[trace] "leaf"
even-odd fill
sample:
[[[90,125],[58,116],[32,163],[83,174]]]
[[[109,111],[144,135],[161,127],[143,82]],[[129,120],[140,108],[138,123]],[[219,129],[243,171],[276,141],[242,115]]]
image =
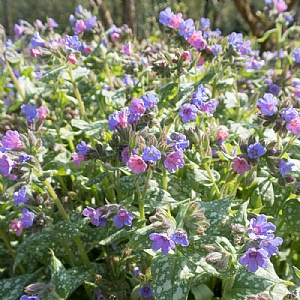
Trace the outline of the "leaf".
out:
[[[90,179],[86,182],[86,186],[90,187],[101,182],[104,178],[108,177],[109,173],[110,172],[104,172],[102,173],[91,179]]]
[[[214,294],[208,286],[204,284],[200,284],[200,285],[192,287],[191,290],[191,291],[194,295],[195,296],[195,300],[211,300],[214,295]]]
[[[291,199],[287,201],[286,201],[283,207],[282,212],[283,218],[289,230],[294,234],[298,236],[300,235],[300,220],[299,215],[300,207],[300,203],[299,199]]]
[[[4,279],[0,280],[0,299],[11,300],[15,300],[20,298],[20,296],[24,294],[24,287],[32,283],[32,282],[36,276],[36,274],[24,274],[26,275],[22,275],[6,279]]]
[[[149,207],[153,209],[158,206],[163,206],[167,204],[169,205],[171,209],[172,209],[176,208],[179,204],[170,194],[170,193],[160,188],[151,187],[147,189],[146,195],[144,201],[145,207]]]
[[[85,281],[92,281],[92,276],[94,271],[93,269],[87,270],[85,268],[79,267],[74,267],[76,268],[68,269],[67,272],[69,279],[70,284],[69,288],[69,292],[68,296],[69,296]]]
[[[54,68],[48,72],[45,73],[40,79],[41,82],[48,83],[53,80],[56,80],[57,78],[61,73],[65,68],[66,70],[66,66],[59,66]]]
[[[152,225],[148,225],[148,226],[138,229],[128,242],[127,246],[132,249],[139,250],[147,249],[151,248],[152,242],[149,237],[150,234],[154,232],[154,229]]]
[[[95,122],[91,123],[88,123],[82,120],[77,120],[73,119],[71,122],[72,126],[80,129],[82,131],[75,133],[77,134],[81,134],[81,132],[85,132],[86,134],[94,137],[98,137],[101,131],[107,127],[107,120],[99,120]]]
[[[51,256],[51,262],[50,266],[51,270],[51,279],[50,283],[54,285],[55,287],[55,292],[63,299],[65,299],[69,293],[70,283],[69,277],[67,272],[65,268],[61,262],[55,257],[54,253],[50,248]]]
[[[259,181],[258,188],[259,188],[263,204],[269,207],[273,206],[274,202],[274,194],[273,187],[272,183],[269,178],[263,178],[263,179]]]
[[[90,72],[89,68],[81,67],[80,66],[75,69],[72,70],[72,74],[75,81],[78,81],[84,77],[88,76]],[[70,81],[70,77],[67,71],[63,71],[60,77],[66,80]]]
[[[249,202],[250,201],[247,201],[241,204],[239,209],[235,215],[232,221],[232,224],[240,224],[246,227],[247,223],[247,209]]]
[[[26,99],[30,99],[34,97],[37,92],[37,90],[34,85],[30,80],[28,77],[22,76],[18,78],[18,82],[19,86],[23,92],[26,98]]]
[[[159,254],[152,259],[151,268],[151,272],[153,279],[152,288],[155,299],[164,300],[183,300],[187,299],[192,279],[195,275],[195,266],[187,261],[183,256],[169,254],[165,255]]]
[[[295,273],[298,278],[300,278],[300,271],[297,267],[293,266]]]
[[[178,92],[178,84],[173,82],[171,82],[169,83],[158,88],[158,89],[157,93],[160,95],[161,99],[160,103],[164,101],[162,100],[169,100],[175,97],[175,96]]]

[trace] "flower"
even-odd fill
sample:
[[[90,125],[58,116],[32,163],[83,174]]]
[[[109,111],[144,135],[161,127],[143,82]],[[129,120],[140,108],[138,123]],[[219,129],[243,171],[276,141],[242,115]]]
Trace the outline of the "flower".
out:
[[[215,45],[212,45],[211,50],[212,54],[215,56],[217,56],[222,50],[222,46],[217,44],[213,44]]]
[[[175,232],[171,235],[171,239],[177,244],[179,244],[183,246],[188,246],[189,244],[189,242],[188,242],[186,233],[183,231],[179,230]]]
[[[286,120],[285,121],[289,122],[290,121],[299,115],[298,114],[298,113],[296,109],[291,106],[290,106],[286,108],[285,108],[281,115],[282,118]]]
[[[16,205],[18,205],[22,203],[27,203],[29,199],[28,195],[26,193],[26,186],[24,186],[16,192],[14,194],[14,200],[13,204]]]
[[[24,154],[20,154],[19,159],[20,163],[23,164],[31,159],[32,158],[28,155]]]
[[[182,18],[182,13],[176,13],[178,14],[174,14],[170,17],[169,22],[169,24],[166,24],[176,29],[179,29],[180,27],[180,23],[184,21],[183,16]]]
[[[161,154],[159,150],[157,149],[152,145],[150,147],[146,147],[143,152],[142,157],[142,158],[144,161],[155,162],[161,158]]]
[[[264,239],[268,237],[268,234],[273,232],[276,230],[276,226],[272,223],[271,222],[267,222],[267,218],[264,214],[257,216],[257,220],[254,218],[253,217],[250,221],[250,229],[248,230],[248,234],[251,239],[255,240],[260,239]]]
[[[183,122],[186,123],[190,121],[192,121],[196,119],[197,115],[197,107],[195,105],[186,103],[182,106],[179,112],[179,114],[181,117]]]
[[[191,37],[195,29],[194,21],[190,18],[180,23],[180,28],[179,32],[180,36],[187,38]]]
[[[256,143],[254,144],[250,144],[247,150],[248,156],[252,159],[257,159],[259,157],[264,155],[267,151],[265,147],[263,147],[260,143]]]
[[[167,234],[167,233],[153,233],[149,235],[150,240],[154,241],[153,242],[152,245],[152,249],[156,251],[157,250],[162,249],[162,254],[167,254],[170,250],[171,249],[175,249],[175,244]]]
[[[294,51],[292,52],[291,56],[295,59],[295,63],[300,63],[300,47],[299,47]]]
[[[49,18],[48,25],[49,28],[55,28],[59,26],[55,21],[53,18]]]
[[[20,137],[18,131],[16,131],[8,130],[5,135],[2,139],[2,146],[7,150],[12,150],[17,148],[17,149],[22,147],[23,145],[20,139]]]
[[[39,32],[35,31],[34,33],[34,37],[30,39],[30,43],[32,48],[39,47],[44,47],[46,42],[40,37]]]
[[[249,248],[246,253],[238,260],[241,265],[247,266],[247,269],[251,272],[255,272],[257,271],[259,266],[263,268],[267,268],[268,266],[268,253],[266,250],[262,249],[257,250],[254,248]]]
[[[76,35],[74,36],[70,36],[66,35],[65,38],[65,46],[67,50],[73,51],[73,50],[77,51],[81,49],[82,47],[82,43]]]
[[[243,43],[243,35],[240,33],[232,32],[230,35],[229,39],[228,40],[229,44],[232,45],[233,48],[237,48],[241,46]]]
[[[16,236],[20,236],[20,235],[22,232],[24,228],[24,223],[20,221],[11,220],[10,229],[16,232]]]
[[[132,224],[132,219],[135,217],[130,213],[129,213],[124,209],[122,209],[118,211],[118,213],[113,219],[115,223],[116,227],[120,229],[121,228],[125,225],[127,226],[131,226]]]
[[[45,120],[47,116],[47,109],[43,106],[40,107],[35,110],[37,110],[38,118],[41,120]]]
[[[99,220],[103,213],[102,211],[98,209],[94,209],[91,207],[87,206],[82,212],[83,216],[88,217],[91,223],[96,226],[101,226],[100,221],[101,220]]]
[[[260,242],[259,247],[259,248],[263,249],[268,252],[268,257],[270,257],[273,255],[279,254],[278,253],[278,246],[279,246],[283,243],[283,239],[280,237],[276,237],[275,239],[273,234],[269,234],[265,239]]]
[[[236,156],[233,160],[232,169],[237,172],[237,173],[242,175],[243,174],[247,171],[251,170],[251,166],[248,163],[245,158],[237,157]]]
[[[270,93],[274,95],[278,95],[281,89],[279,86],[275,84],[271,84],[269,88]]]
[[[176,133],[172,133],[170,137],[172,139],[167,139],[167,145],[172,144],[174,151],[182,151],[182,152],[186,150],[189,146],[189,141],[187,140],[185,135]]]
[[[131,47],[131,42],[129,42],[123,46],[121,50],[121,53],[124,53],[128,55],[129,56],[131,56],[133,54],[132,45]]]
[[[196,31],[196,29],[188,39],[189,44],[195,48],[201,51],[204,50],[207,45],[207,44],[206,40],[202,37],[202,32],[200,31]]]
[[[126,164],[135,174],[139,174],[143,172],[147,169],[147,165],[141,157],[137,155],[132,155],[129,159],[127,163]]]
[[[203,18],[200,19],[202,28],[209,28],[210,26],[210,19],[208,18],[201,17]]]
[[[199,108],[205,103],[202,102],[205,102],[209,98],[206,93],[203,85],[201,84],[200,84],[197,89],[197,90],[193,95],[192,101],[191,103],[195,105],[195,106]]]
[[[136,277],[140,275],[141,273],[140,269],[136,266],[136,268],[135,266],[133,270],[134,276],[136,276]]]
[[[152,109],[155,105],[156,107],[157,101],[158,103],[158,98],[153,94],[151,93],[150,93],[146,94],[146,95],[142,97],[142,99],[144,103],[144,107],[147,109]]]
[[[167,155],[165,160],[164,163],[165,168],[167,168],[170,173],[175,173],[178,167],[179,168],[183,168],[184,166],[183,152],[181,151],[175,151],[177,152],[173,152]]]
[[[72,159],[73,157],[72,163],[73,163],[79,168],[82,161],[86,160],[85,159],[84,155],[80,155],[80,154],[74,152],[74,153],[71,154]]]
[[[270,93],[266,93],[263,98],[258,99],[257,103],[257,107],[261,112],[263,114],[267,114],[265,115],[272,116],[277,111],[278,99],[275,97]]]
[[[206,113],[208,117],[209,116],[212,116],[213,112],[215,112],[215,110],[216,110],[219,103],[218,100],[214,99],[212,99],[203,104],[200,108],[200,110]]]
[[[274,2],[276,10],[281,13],[282,12],[286,11],[288,8],[288,7],[285,1],[283,0],[274,0],[275,4]]]
[[[80,155],[84,155],[88,153],[91,149],[92,148],[88,147],[84,141],[80,141],[82,142],[76,146],[77,151],[78,149],[78,154]]]
[[[41,299],[37,296],[30,296],[24,295],[18,300],[39,300]]]
[[[12,170],[16,163],[7,156],[4,154],[0,153],[0,174],[2,174],[4,176],[9,176]]]
[[[26,120],[31,123],[38,115],[37,108],[35,105],[27,104],[23,104],[22,106],[21,104],[21,109],[22,113],[26,115]]]
[[[165,25],[169,25],[170,23],[171,18],[174,14],[168,6],[165,10],[160,12],[159,17],[159,21],[160,23]]]
[[[217,139],[223,140],[224,139],[228,138],[229,135],[228,132],[225,131],[221,129],[218,133],[217,135]]]
[[[295,135],[296,135],[300,134],[300,116],[298,116],[289,121],[286,125],[286,129],[290,131]]]
[[[129,147],[127,147],[121,152],[122,162],[126,164],[128,162],[129,158]]]
[[[111,130],[116,130],[117,128],[124,127],[122,128],[127,127],[128,123],[129,110],[125,109],[121,111],[116,111],[112,114],[109,115],[108,122],[108,129]]]
[[[147,110],[146,109],[144,105],[144,103],[142,99],[134,98],[133,98],[131,102],[131,106],[130,104],[129,109],[130,113],[135,114],[140,114],[138,115],[145,114],[143,113]]]
[[[24,224],[24,228],[27,228],[33,225],[34,215],[34,213],[29,211],[27,208],[23,208],[22,210],[22,214],[19,218],[19,222],[20,221]]]
[[[85,21],[86,30],[89,31],[95,26],[97,19],[97,17],[96,16],[92,16],[92,17],[87,18]]]
[[[140,288],[138,293],[139,295],[144,297],[145,298],[150,297],[154,296],[153,295],[152,291],[149,285],[144,285],[144,286]]]
[[[281,159],[278,164],[279,168],[280,168],[280,172],[283,178],[285,175],[285,174],[291,171],[293,166],[295,166],[295,164],[291,162],[286,162],[286,161]]]

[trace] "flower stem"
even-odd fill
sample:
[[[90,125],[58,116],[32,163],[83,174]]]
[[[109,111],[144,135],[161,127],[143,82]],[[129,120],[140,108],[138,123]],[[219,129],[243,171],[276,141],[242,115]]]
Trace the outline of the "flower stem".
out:
[[[26,98],[18,82],[17,78],[16,78],[12,69],[8,62],[9,61],[5,61],[5,64],[12,79],[15,85],[15,86],[19,93],[21,97],[25,102],[26,100]]]
[[[288,143],[286,145],[282,151],[279,157],[280,158],[284,157],[283,156],[289,149],[292,145],[295,140],[300,136],[300,134],[298,135],[293,135],[290,139]]]
[[[102,47],[100,47],[101,51],[102,58],[104,62],[104,65],[106,73],[109,83],[110,88],[113,89],[114,87],[114,86],[111,76],[110,70],[108,64],[106,60],[106,55]]]
[[[85,110],[84,104],[83,102],[79,91],[75,80],[74,79],[71,66],[69,66],[68,71],[69,76],[74,89],[75,95],[78,101],[80,111],[82,116],[85,121],[88,121]]]
[[[222,300],[223,298],[225,299],[226,297],[231,291],[235,278],[235,276],[230,277],[229,279],[225,279],[223,287],[223,291],[222,295],[223,293]]]
[[[65,220],[69,223],[71,223],[71,222],[66,212],[57,195],[51,185],[47,180],[44,180],[43,183],[47,188],[57,207],[64,219]],[[86,266],[86,267],[90,269],[92,267],[88,257],[81,241],[79,237],[74,237],[73,239],[77,247]]]
[[[16,256],[16,255],[13,249],[12,248],[10,243],[6,236],[5,231],[4,233],[2,229],[0,229],[0,235],[2,238],[4,242],[4,243],[9,251],[13,259],[15,260]],[[26,272],[22,264],[20,263],[19,262],[18,267],[23,274],[27,273]]]
[[[145,213],[143,200],[142,198],[140,189],[138,179],[139,178],[138,175],[135,179],[135,183],[137,194],[137,198],[139,206],[140,218],[140,220],[145,220]]]
[[[168,187],[167,180],[167,172],[166,168],[162,167],[162,183],[163,189],[167,191]]]
[[[213,185],[214,190],[220,200],[221,198],[221,194],[218,187],[212,174],[209,166],[208,163],[205,163],[203,164],[206,171],[209,177],[209,178]]]
[[[235,196],[235,195],[240,184],[243,178],[243,175],[239,174],[237,178],[236,179],[234,186],[229,196],[231,196],[229,197]]]

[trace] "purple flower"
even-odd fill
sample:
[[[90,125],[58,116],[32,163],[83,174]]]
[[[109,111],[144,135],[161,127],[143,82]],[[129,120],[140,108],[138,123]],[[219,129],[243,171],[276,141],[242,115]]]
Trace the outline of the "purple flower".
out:
[[[271,85],[273,82],[271,78],[266,78],[264,81],[265,84],[267,85]]]
[[[35,24],[37,29],[42,29],[43,27],[43,25],[41,21],[42,20],[36,19]]]
[[[162,249],[162,254],[167,254],[170,250],[171,249],[175,249],[175,244],[167,234],[167,233],[153,233],[149,235],[150,240],[154,241],[153,242],[152,245],[152,249],[156,251],[160,249]]]
[[[127,147],[121,152],[122,162],[126,164],[128,162],[129,158],[129,147]]]
[[[255,272],[257,271],[259,266],[263,268],[267,268],[268,266],[268,253],[266,250],[262,249],[257,250],[254,248],[249,248],[246,253],[238,260],[241,265],[247,266],[247,269],[251,272]]]
[[[270,257],[273,255],[279,254],[278,253],[278,246],[279,246],[283,243],[283,239],[279,237],[273,238],[276,237],[272,234],[269,234],[266,239],[262,240],[259,245],[259,248],[263,249],[268,252],[268,257]]]
[[[15,34],[19,37],[21,37],[24,32],[24,27],[17,24],[14,25],[14,30]]]
[[[194,22],[191,18],[187,19],[187,20],[180,23],[180,28],[179,32],[180,36],[187,38],[191,37],[195,29]]]
[[[121,228],[125,225],[127,226],[131,226],[132,224],[132,219],[135,217],[130,213],[129,213],[124,209],[122,209],[118,211],[118,213],[113,219],[115,223],[116,227],[120,229]]]
[[[80,155],[80,154],[73,152],[75,153],[71,153],[71,156],[73,160],[72,159],[72,163],[73,163],[79,168],[81,164],[81,161],[82,163],[85,159],[84,155]]]
[[[116,111],[112,114],[109,115],[108,124],[108,129],[113,131],[114,130],[121,127],[127,127],[128,123],[129,110],[125,109],[121,111]]]
[[[16,232],[16,236],[20,236],[20,235],[22,232],[24,228],[24,226],[23,222],[19,221],[11,220],[10,223],[11,221],[10,225],[10,229],[15,232]]]
[[[187,140],[185,135],[176,133],[172,133],[170,137],[171,139],[172,140],[168,139],[167,141],[167,145],[173,144],[173,147],[174,151],[185,151],[185,149],[189,147],[189,141]]]
[[[169,25],[170,23],[171,18],[174,14],[168,6],[165,10],[160,12],[159,17],[159,21],[160,23],[165,25]]]
[[[219,103],[218,100],[214,99],[212,99],[202,105],[199,109],[207,114],[207,116],[212,116],[213,112],[215,112],[215,110],[216,110]]]
[[[228,40],[229,44],[232,45],[233,48],[237,48],[241,46],[243,43],[243,35],[240,33],[232,32],[230,35],[229,39]]]
[[[291,162],[287,162],[287,161],[281,159],[278,164],[279,169],[280,167],[280,172],[283,178],[285,175],[285,174],[291,171],[293,166],[295,166],[295,164]]]
[[[269,92],[274,95],[280,94],[279,93],[281,89],[278,85],[274,84],[271,84],[269,88]]]
[[[80,155],[84,155],[88,153],[91,149],[92,148],[88,147],[84,141],[80,141],[82,142],[76,146],[77,151],[78,149],[78,154]]]
[[[215,57],[216,56],[222,51],[222,46],[218,44],[214,44],[213,46],[212,44],[211,51]]]
[[[143,297],[147,299],[149,298],[147,297],[153,297],[153,294],[151,289],[149,285],[144,285],[144,286],[140,288],[138,294]]]
[[[19,159],[20,163],[23,164],[31,159],[32,158],[28,155],[24,154],[20,154]]]
[[[134,84],[134,82],[132,78],[132,75],[126,74],[124,74],[124,76],[123,83],[128,87],[133,86]]]
[[[23,208],[22,210],[22,214],[19,218],[19,222],[20,221],[24,224],[24,228],[27,228],[33,225],[34,215],[34,213],[29,211],[27,208]]]
[[[243,174],[247,171],[251,170],[251,166],[248,163],[245,158],[237,157],[236,156],[233,160],[232,169],[237,172],[237,173],[242,175]]]
[[[210,26],[210,20],[211,19],[202,17],[200,21],[201,21],[201,24],[202,28],[209,28]]]
[[[143,152],[142,157],[142,158],[144,161],[155,162],[161,158],[161,154],[159,150],[157,149],[152,145],[150,147],[146,147]]]
[[[288,122],[292,120],[293,119],[298,116],[298,113],[296,109],[291,106],[290,106],[286,108],[285,108],[281,115],[281,116],[284,120]]]
[[[17,149],[22,147],[23,145],[20,139],[19,133],[16,131],[8,130],[5,135],[2,139],[2,146],[7,150],[12,150],[17,148]]]
[[[9,157],[4,154],[1,154],[0,152],[0,174],[2,174],[2,176],[9,176],[12,170],[15,165],[15,162],[9,158]]]
[[[266,148],[259,143],[254,143],[256,144],[250,144],[247,150],[248,156],[252,159],[256,159],[261,156],[262,156],[267,152]]]
[[[83,9],[82,5],[79,5],[79,6],[75,8],[75,14],[78,15],[82,14],[83,13]]]
[[[297,116],[294,118],[286,124],[286,128],[287,130],[292,132],[295,136],[296,135],[300,134],[300,116]]]
[[[98,209],[94,209],[91,207],[87,206],[83,211],[82,214],[86,217],[88,217],[91,223],[96,226],[103,226],[103,222],[101,225],[100,222],[100,217],[101,217],[103,213],[102,211]],[[104,225],[105,227],[105,224]]]
[[[41,299],[37,296],[30,296],[24,295],[18,300],[39,300]]]
[[[131,104],[129,108],[129,111],[133,114],[140,114],[138,115],[144,114],[144,113],[146,110],[146,108],[145,108],[143,100],[142,100],[138,98],[133,98],[131,102]]]
[[[92,16],[94,17],[90,17],[85,20],[85,22],[86,30],[88,31],[90,30],[95,26],[97,18],[95,17],[97,16]]]
[[[146,95],[142,97],[142,99],[144,103],[144,107],[147,109],[152,109],[155,105],[156,107],[157,101],[158,103],[158,98],[153,94],[151,93],[150,93],[146,94]]]
[[[59,26],[55,21],[53,18],[49,18],[48,25],[49,28],[55,28]]]
[[[291,56],[295,59],[295,63],[300,63],[300,47],[299,47],[294,51],[293,51],[291,55],[293,55]]]
[[[170,173],[175,173],[178,167],[179,168],[183,168],[184,166],[183,152],[179,151],[175,152],[173,152],[167,155],[165,160],[164,163],[165,168],[167,168]]]
[[[16,192],[14,194],[14,200],[13,204],[16,205],[22,204],[23,203],[27,203],[29,199],[28,195],[26,193],[26,187],[24,186]]]
[[[127,167],[131,169],[133,173],[138,174],[142,173],[143,172],[147,169],[147,165],[143,159],[140,156],[136,155],[132,155],[129,159],[127,163],[126,162]]]
[[[248,230],[248,234],[251,239],[255,240],[259,239],[263,239],[267,238],[268,234],[273,232],[276,230],[276,226],[272,223],[271,222],[267,222],[267,218],[264,214],[257,216],[257,220],[254,218],[253,217],[250,221],[250,229]]]
[[[175,232],[171,235],[171,239],[177,244],[179,244],[183,246],[188,246],[189,244],[188,240],[187,239],[186,233],[183,231],[179,230]]]
[[[261,112],[263,114],[270,116],[275,115],[273,114],[277,111],[278,99],[271,94],[270,93],[266,93],[263,98],[258,99],[257,103],[257,107]]]
[[[69,50],[74,51],[72,50],[79,51],[82,47],[82,43],[76,35],[74,36],[70,36],[66,35],[65,38],[65,46],[67,50]]]
[[[141,273],[140,269],[136,266],[136,268],[135,266],[133,270],[134,276],[136,276],[136,277],[140,275]]]
[[[205,103],[202,102],[205,102],[209,98],[206,93],[203,85],[201,84],[200,84],[197,89],[197,90],[193,95],[192,101],[191,103],[195,105],[195,106],[199,108]]]
[[[179,112],[180,117],[181,116],[183,123],[187,123],[187,122],[195,120],[197,116],[197,107],[195,105],[186,103],[181,108]]]
[[[35,105],[27,104],[23,104],[22,106],[21,104],[21,109],[22,113],[26,115],[26,120],[31,123],[38,115],[37,107]]]
[[[34,33],[34,37],[30,40],[31,47],[35,48],[36,47],[44,47],[45,45],[45,40],[44,40],[40,37],[39,32],[35,31]]]
[[[243,43],[239,46],[239,50],[242,55],[247,55],[251,53],[252,52],[251,45],[251,41],[249,40],[245,40],[247,41],[243,41]]]
[[[78,35],[86,30],[86,26],[84,21],[81,18],[79,21],[78,19],[75,23],[74,30],[75,35]]]

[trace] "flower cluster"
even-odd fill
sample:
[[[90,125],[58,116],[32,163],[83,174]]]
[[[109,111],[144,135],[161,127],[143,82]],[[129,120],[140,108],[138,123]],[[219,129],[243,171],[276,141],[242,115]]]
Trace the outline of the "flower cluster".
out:
[[[250,272],[257,272],[258,267],[267,268],[269,264],[269,258],[273,255],[278,254],[278,248],[283,242],[282,238],[277,237],[273,234],[276,229],[275,225],[272,223],[267,221],[267,217],[263,214],[259,216],[258,215],[257,219],[253,218],[250,221],[250,228],[248,231],[248,235],[251,240],[247,245],[247,250],[245,254],[239,259],[239,263],[247,267]]]
[[[11,230],[16,232],[16,236],[20,236],[24,228],[26,228],[25,229],[30,227],[33,225],[34,217],[35,217],[34,213],[25,208],[22,209],[22,214],[19,218],[18,221],[13,220],[9,221],[11,222],[10,227]]]

